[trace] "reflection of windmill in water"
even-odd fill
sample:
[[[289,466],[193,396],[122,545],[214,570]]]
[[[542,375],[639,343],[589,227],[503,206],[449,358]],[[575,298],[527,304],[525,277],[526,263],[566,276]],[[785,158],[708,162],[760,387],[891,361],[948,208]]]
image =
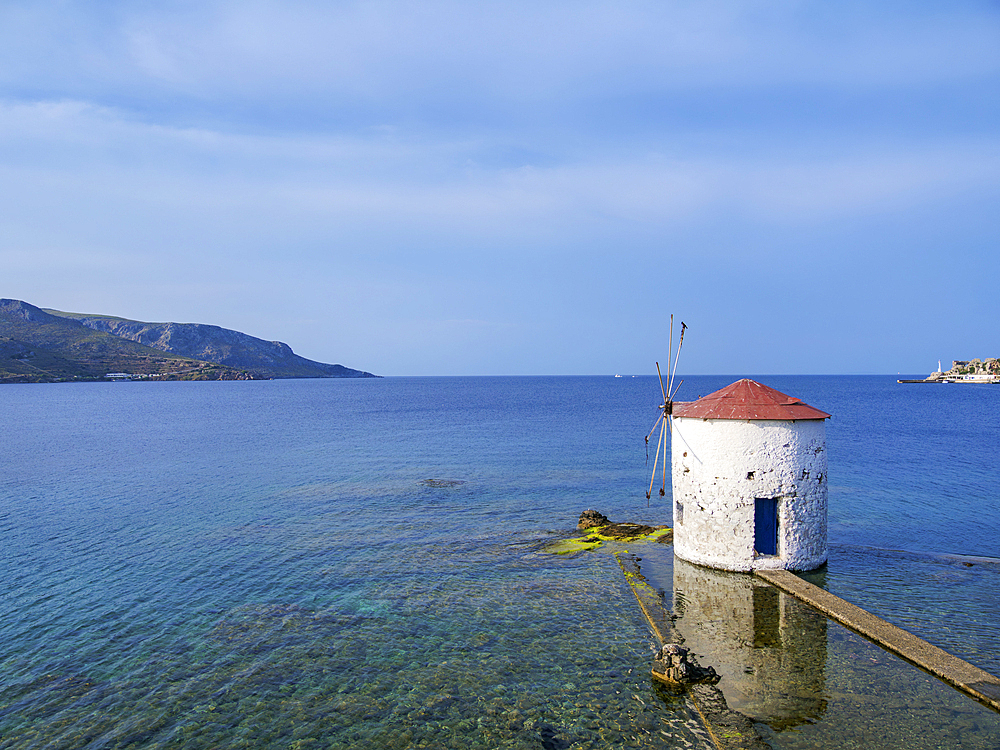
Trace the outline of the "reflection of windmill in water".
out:
[[[661,487],[659,491],[661,497],[665,496],[665,483],[667,463],[667,435],[670,431],[672,414],[673,398],[683,381],[675,383],[677,364],[687,326],[682,321],[677,351],[673,358],[673,363],[671,367],[673,328],[673,317],[671,313],[670,322],[670,334],[668,342],[667,377],[667,382],[665,387],[659,363],[656,365],[663,402],[660,406],[660,414],[645,440],[647,447],[647,462],[649,439],[659,426],[659,434],[650,483],[646,493],[647,501],[650,501],[658,465],[661,467]]]
[[[710,665],[723,676],[718,685],[729,707],[779,731],[819,720],[827,711],[828,621],[823,614],[753,576],[704,567],[675,558],[673,562],[673,636],[695,655],[701,664]]]

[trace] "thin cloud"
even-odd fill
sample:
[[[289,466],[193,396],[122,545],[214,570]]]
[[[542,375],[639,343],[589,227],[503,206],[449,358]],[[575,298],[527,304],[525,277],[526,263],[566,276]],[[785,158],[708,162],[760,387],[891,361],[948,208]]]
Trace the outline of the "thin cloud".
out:
[[[214,222],[240,236],[253,235],[261,224],[277,223],[293,227],[290,234],[322,230],[334,236],[377,225],[434,236],[438,241],[460,238],[496,246],[503,237],[531,243],[598,231],[609,220],[666,227],[717,212],[732,213],[758,222],[801,223],[916,208],[947,196],[998,187],[1000,141],[914,142],[891,147],[862,143],[835,159],[805,153],[759,153],[725,157],[710,150],[672,158],[647,153],[624,158],[613,151],[573,155],[550,167],[466,167],[481,144],[444,138],[403,143],[387,141],[380,136],[263,136],[157,125],[131,119],[118,111],[77,102],[0,105],[0,123],[6,134],[8,182],[21,182],[20,202],[35,192],[60,194],[69,206],[76,193],[83,206],[100,214],[98,203],[113,209],[109,221],[124,213],[139,217],[187,211],[187,221],[197,226]],[[623,224],[612,223],[609,231],[623,231]]]
[[[233,105],[263,120],[275,119],[266,104],[313,114],[359,109],[406,116],[479,112],[478,118],[493,117],[511,107],[533,104],[545,110],[605,98],[610,94],[740,88],[760,91],[802,85],[851,88],[917,87],[996,74],[1000,67],[1000,51],[996,44],[1000,15],[988,6],[965,6],[944,12],[933,5],[910,5],[905,13],[868,4],[772,3],[550,3],[362,2],[338,4],[303,2],[218,2],[145,5],[106,3],[101,10],[41,2],[11,4],[0,16],[6,85],[44,95],[133,104],[140,111],[157,102],[194,105],[234,117]]]

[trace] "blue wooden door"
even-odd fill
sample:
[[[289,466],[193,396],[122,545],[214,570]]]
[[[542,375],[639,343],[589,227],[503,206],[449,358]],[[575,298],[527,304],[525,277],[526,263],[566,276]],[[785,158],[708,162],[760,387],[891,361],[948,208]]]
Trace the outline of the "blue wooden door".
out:
[[[778,542],[778,498],[755,498],[755,548],[758,554],[767,555],[776,555]]]

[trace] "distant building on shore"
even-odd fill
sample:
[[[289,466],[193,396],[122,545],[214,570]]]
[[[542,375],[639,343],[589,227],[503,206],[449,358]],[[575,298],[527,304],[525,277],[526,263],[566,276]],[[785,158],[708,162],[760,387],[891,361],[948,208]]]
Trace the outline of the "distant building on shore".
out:
[[[969,361],[954,360],[949,371],[942,371],[940,359],[938,363],[938,369],[925,378],[919,379],[897,379],[899,383],[982,383],[1000,384],[1000,359],[992,358],[981,360],[977,358]]]

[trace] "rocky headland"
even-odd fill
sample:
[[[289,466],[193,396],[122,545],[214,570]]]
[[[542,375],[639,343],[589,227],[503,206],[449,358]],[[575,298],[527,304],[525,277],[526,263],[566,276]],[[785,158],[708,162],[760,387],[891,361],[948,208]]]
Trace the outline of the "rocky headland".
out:
[[[290,378],[353,378],[378,377],[371,373],[339,365],[316,362],[296,355],[286,343],[259,339],[237,331],[204,324],[150,323],[103,315],[88,315],[40,308],[19,300],[0,299],[0,383],[57,382],[113,379],[146,380],[224,380]]]

